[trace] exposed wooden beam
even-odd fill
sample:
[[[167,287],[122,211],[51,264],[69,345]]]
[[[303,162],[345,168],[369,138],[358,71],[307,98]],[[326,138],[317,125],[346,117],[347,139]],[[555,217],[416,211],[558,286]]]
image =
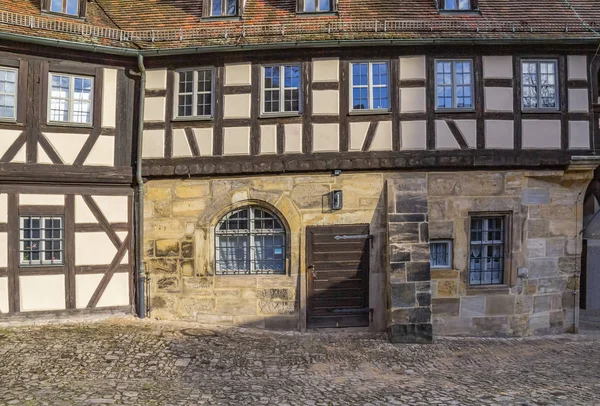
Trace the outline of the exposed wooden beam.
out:
[[[114,258],[93,294],[88,303],[87,308],[92,308],[96,307],[101,297],[113,276],[128,249],[129,249],[130,234],[128,234],[124,241],[119,248]]]
[[[115,247],[115,248],[119,249],[122,244],[122,241],[111,226],[99,207],[91,196],[87,195],[82,196],[88,207],[98,221],[101,228],[107,235]]]

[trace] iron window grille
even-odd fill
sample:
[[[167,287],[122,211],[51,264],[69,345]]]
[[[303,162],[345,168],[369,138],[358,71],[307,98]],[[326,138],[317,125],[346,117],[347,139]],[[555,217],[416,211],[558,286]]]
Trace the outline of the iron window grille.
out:
[[[300,65],[270,65],[262,67],[263,103],[263,113],[300,113]]]
[[[493,216],[491,217],[472,217],[471,221],[469,284],[473,286],[482,285],[500,285],[504,284],[505,259],[505,216]]]
[[[474,105],[473,100],[473,76],[472,61],[468,60],[436,60],[436,109],[473,109]]]
[[[178,72],[178,85],[176,95],[177,106],[176,111],[177,117],[211,117],[213,112],[213,98],[214,76],[212,67],[204,69],[192,70]]]
[[[522,91],[522,109],[544,109],[557,110],[559,106],[558,99],[557,85],[558,81],[557,65],[557,61],[553,60],[524,60],[521,65],[522,71],[521,75]]]
[[[2,67],[0,70],[0,119],[16,119],[17,85],[18,70],[17,69]]]
[[[358,62],[350,64],[351,73],[350,77],[351,97],[351,110],[355,111],[366,110],[389,110],[389,66],[387,62]]]
[[[20,216],[20,265],[60,265],[64,264],[64,221],[63,216]]]
[[[237,0],[210,0],[210,14],[212,17],[231,16],[237,16]]]
[[[248,207],[231,212],[223,217],[218,223],[215,230],[215,251],[216,275],[265,274],[285,274],[286,242],[286,233],[281,221],[273,214],[259,207]]]
[[[451,241],[447,240],[448,241],[430,241],[430,264],[431,268],[442,269],[448,269],[452,267],[452,246]]]
[[[93,78],[89,77],[50,73],[50,79],[49,90],[50,96],[48,101],[49,105],[49,122],[58,122],[82,124],[92,124],[93,88]]]

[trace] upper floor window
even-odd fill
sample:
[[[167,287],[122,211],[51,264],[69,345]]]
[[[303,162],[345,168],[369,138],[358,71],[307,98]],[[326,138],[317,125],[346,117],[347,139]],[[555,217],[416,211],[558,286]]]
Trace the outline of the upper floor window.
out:
[[[472,62],[468,60],[437,60],[436,65],[436,109],[472,109],[474,105],[473,102],[473,79]]]
[[[455,11],[471,10],[472,8],[471,0],[441,0],[441,7],[440,7],[442,10]]]
[[[504,284],[505,260],[505,243],[506,235],[505,230],[506,216],[487,216],[485,217],[475,217],[471,218],[470,234],[470,252],[469,281],[470,285],[487,285]]]
[[[210,0],[210,16],[214,17],[225,16],[237,16],[237,0]]]
[[[50,73],[50,82],[49,113],[49,121],[54,122],[86,124],[92,124],[93,88],[93,78],[82,76]]]
[[[301,4],[300,5],[299,10],[303,12],[309,13],[322,12],[328,12],[333,11],[333,6],[332,2],[335,0],[299,0]]]
[[[84,15],[84,11],[86,0],[42,0],[42,9],[43,11],[77,17]]]
[[[272,65],[270,66],[264,66],[262,70],[263,82],[263,113],[292,112],[300,112],[300,65]]]
[[[179,81],[176,98],[177,102],[177,117],[209,117],[212,115],[213,93],[213,68],[184,71],[179,72]]]
[[[554,60],[524,60],[522,63],[522,109],[558,109],[557,74],[557,62]]]
[[[0,119],[15,119],[16,117],[17,82],[17,77],[18,73],[17,69],[0,67]]]
[[[351,110],[376,110],[389,109],[389,87],[388,62],[358,62],[351,64]]]
[[[64,263],[63,255],[64,251],[64,220],[62,216],[22,216],[20,219],[20,265],[60,264]]]
[[[286,233],[281,221],[273,214],[261,208],[252,206],[236,210],[224,216],[217,225],[215,231],[215,250],[216,274],[226,275],[231,274],[285,274],[286,242]]]

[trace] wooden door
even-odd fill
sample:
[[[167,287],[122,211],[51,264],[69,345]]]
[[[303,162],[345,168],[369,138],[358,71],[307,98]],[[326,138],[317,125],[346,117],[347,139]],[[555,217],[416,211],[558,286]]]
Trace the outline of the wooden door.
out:
[[[307,227],[307,278],[308,284],[307,295],[307,328],[361,327],[369,325],[370,314],[368,294],[369,280],[369,258],[370,238],[368,225],[339,225],[331,226]]]

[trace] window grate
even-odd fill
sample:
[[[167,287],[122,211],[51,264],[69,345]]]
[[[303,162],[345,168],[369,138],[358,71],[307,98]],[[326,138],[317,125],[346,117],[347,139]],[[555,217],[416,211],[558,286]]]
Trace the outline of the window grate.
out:
[[[20,219],[20,261],[21,265],[55,265],[64,263],[64,220],[62,216],[22,216]]]
[[[277,217],[263,209],[255,207],[250,207],[237,210],[225,216],[217,225],[215,231],[216,237],[215,249],[216,275],[265,274],[285,274],[285,230]]]
[[[495,217],[475,217],[471,219],[470,263],[470,279],[469,281],[470,285],[496,285],[504,283],[504,277],[505,225],[505,218],[499,216]]]

